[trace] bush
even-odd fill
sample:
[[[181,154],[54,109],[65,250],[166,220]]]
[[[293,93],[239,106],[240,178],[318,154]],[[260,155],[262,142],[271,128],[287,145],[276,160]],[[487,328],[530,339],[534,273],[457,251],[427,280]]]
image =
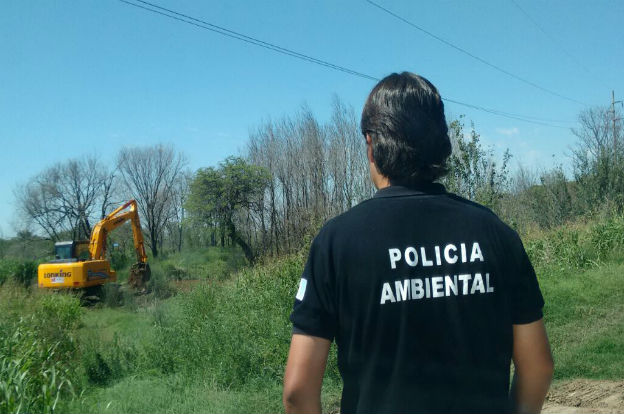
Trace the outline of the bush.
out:
[[[102,341],[101,338],[93,337],[84,340],[81,346],[81,360],[87,379],[91,384],[100,385],[108,385],[111,381],[120,379],[134,372],[137,368],[139,364],[139,358],[140,352],[133,343],[123,340],[119,335],[115,334],[112,342],[108,341]]]
[[[175,295],[176,289],[172,286],[167,278],[161,269],[157,266],[151,268],[151,275],[150,280],[146,283],[147,292],[152,293],[155,298],[161,299],[165,299]]]
[[[4,283],[7,279],[12,279],[25,287],[29,287],[37,277],[37,263],[30,261],[25,261],[21,262],[16,260],[6,259],[2,259],[0,262],[0,285]]]
[[[124,295],[121,289],[119,284],[115,283],[107,283],[102,285],[101,294],[101,303],[106,306],[111,307],[118,307],[124,305]]]
[[[624,247],[624,216],[613,216],[608,218],[590,222],[586,224],[581,223],[569,224],[548,232],[540,232],[525,237],[525,246],[531,260],[535,266],[554,266],[560,268],[570,268],[579,269],[598,265]]]
[[[78,299],[71,295],[39,293],[31,293],[21,285],[15,282],[0,287],[0,396],[0,413],[27,412],[53,413],[60,396],[74,394],[74,386],[77,376],[71,360],[74,355],[75,345],[74,332],[79,323],[81,313]]]
[[[16,271],[20,263],[18,261],[9,259],[2,259],[0,262],[0,285],[7,281],[8,279],[12,278]]]
[[[66,358],[58,350],[61,342],[50,343],[37,337],[37,332],[32,330],[33,320],[23,320],[12,326],[4,327],[0,344],[0,397],[0,413],[36,412],[47,413],[53,413],[60,397],[64,394],[74,394],[72,382],[72,373],[68,366]]]
[[[37,263],[30,261],[24,261],[26,262],[19,263],[15,270],[13,274],[13,278],[19,283],[25,286],[25,287],[29,287],[37,277]]]
[[[164,263],[162,266],[164,273],[168,279],[175,280],[181,280],[189,278],[188,272],[183,268],[175,265],[171,263]]]
[[[154,356],[154,365],[165,373],[179,372],[185,375],[201,375],[221,387],[240,387],[250,383],[281,380],[291,337],[291,326],[288,319],[303,266],[303,259],[300,255],[276,260],[270,264],[257,266],[243,271],[236,275],[236,279],[224,283],[204,282],[187,295],[180,295],[171,302],[160,305],[153,313],[157,331],[154,348],[147,353]],[[336,366],[335,353],[332,354],[327,372],[330,377],[339,378]],[[166,349],[166,354],[160,351]]]
[[[127,265],[129,260],[128,257],[123,250],[118,249],[111,252],[110,257],[111,268],[118,270],[123,268]]]

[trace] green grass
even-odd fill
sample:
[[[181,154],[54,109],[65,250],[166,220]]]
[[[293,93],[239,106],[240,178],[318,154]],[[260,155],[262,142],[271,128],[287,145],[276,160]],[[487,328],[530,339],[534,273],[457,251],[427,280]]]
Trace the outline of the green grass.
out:
[[[242,266],[241,257],[228,259],[228,250],[209,250],[170,255],[153,262],[154,275],[151,294],[141,297],[124,294],[121,307],[116,301],[77,311],[71,295],[51,295],[25,289],[14,282],[0,286],[0,327],[15,329],[17,322],[30,315],[25,329],[40,336],[43,344],[59,342],[70,351],[68,358],[55,358],[64,367],[73,367],[67,374],[79,396],[73,397],[67,389],[60,392],[57,412],[112,412],[137,413],[160,412],[281,412],[281,384],[290,338],[289,315],[295,290],[303,267],[304,255],[294,255],[230,273]],[[536,268],[545,300],[545,319],[556,363],[555,380],[578,378],[624,379],[624,242],[624,219],[616,218],[598,222],[581,223],[526,237],[526,244]],[[332,348],[323,391],[324,411],[337,412],[341,388],[336,363],[336,352]],[[184,270],[186,277],[202,279],[191,291],[171,296],[171,279],[180,273],[167,274],[167,265]],[[46,311],[45,319],[38,315]]]
[[[251,269],[245,269],[226,282],[205,281],[190,292],[132,311],[127,308],[88,309],[83,318],[83,325],[79,330],[82,347],[82,358],[88,378],[82,398],[63,402],[62,411],[67,412],[281,412],[281,384],[290,338],[288,315],[292,306],[292,297],[302,269],[303,258],[293,256]],[[340,389],[334,349],[331,355],[323,401],[329,411],[337,411]]]
[[[212,247],[205,249],[190,249],[180,252],[174,252],[163,255],[155,262],[155,266],[159,266],[170,279],[200,279],[223,280],[227,279],[230,274],[237,271],[246,265],[246,260],[241,249],[236,247]]]
[[[128,310],[127,308],[112,308],[102,307],[100,308],[86,309],[82,320],[82,324],[77,333],[82,337],[93,335],[97,336],[101,341],[112,341],[116,335],[123,337],[130,338],[138,342],[148,342],[152,340],[154,321],[149,309],[140,308],[135,311]]]
[[[80,377],[74,368],[73,357],[76,349],[75,332],[80,320],[81,311],[78,298],[69,294],[52,295],[47,292],[32,291],[15,281],[9,281],[0,286],[0,413],[31,412],[53,413],[58,402],[63,396],[68,397],[72,396]]]
[[[108,388],[97,388],[83,398],[63,407],[63,411],[71,412],[90,413],[197,413],[219,412],[238,413],[263,412],[280,412],[280,398],[275,399],[273,395],[279,395],[279,390],[277,386],[259,391],[249,390],[232,391],[228,390],[217,390],[212,384],[199,381],[191,383],[177,375],[163,378],[127,378]]]
[[[90,393],[61,407],[62,412],[97,413],[276,413],[284,411],[281,404],[281,385],[274,382],[260,386],[249,386],[243,389],[234,390],[220,389],[210,382],[199,380],[191,382],[180,376],[168,376],[156,378],[127,378],[110,387],[93,389]],[[335,386],[324,389],[323,400],[324,411],[337,412],[340,388]]]
[[[583,271],[573,270],[563,270],[545,271],[539,280],[545,300],[545,319],[556,365],[555,379],[587,378],[602,379],[624,379],[624,264],[614,263]]]

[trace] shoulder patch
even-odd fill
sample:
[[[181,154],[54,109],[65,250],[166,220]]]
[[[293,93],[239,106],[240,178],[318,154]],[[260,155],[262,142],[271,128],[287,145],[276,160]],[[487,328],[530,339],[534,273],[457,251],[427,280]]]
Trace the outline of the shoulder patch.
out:
[[[296,298],[297,300],[302,301],[304,297],[307,285],[307,281],[305,278],[301,278],[298,291],[297,290]]]

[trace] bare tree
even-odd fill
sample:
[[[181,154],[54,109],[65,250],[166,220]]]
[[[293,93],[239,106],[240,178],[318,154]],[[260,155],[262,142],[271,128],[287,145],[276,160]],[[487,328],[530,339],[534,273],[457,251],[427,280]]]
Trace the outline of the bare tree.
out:
[[[613,201],[616,206],[621,205],[624,200],[624,152],[623,139],[620,126],[622,113],[612,113],[607,107],[594,107],[583,110],[578,117],[579,126],[571,130],[578,140],[576,145],[572,150],[572,155],[575,178],[579,186],[579,192],[584,209],[593,208],[605,201]],[[620,120],[614,123],[613,118]]]
[[[115,197],[119,197],[118,192],[118,185],[117,174],[115,170],[109,171],[104,169],[102,172],[101,199],[100,206],[100,217],[103,218],[111,211],[111,206],[118,204],[120,200],[116,200]]]
[[[248,239],[263,246],[260,250],[275,253],[294,251],[328,219],[344,211],[373,194],[373,187],[370,183],[364,142],[354,111],[334,97],[332,118],[326,123],[319,122],[308,107],[303,106],[295,116],[281,118],[278,122],[267,121],[249,136],[248,157],[252,164],[261,166],[270,172],[271,179],[258,202],[262,208],[247,212],[245,217]]]
[[[603,107],[595,107],[584,110],[578,115],[579,127],[572,129],[572,133],[578,138],[578,143],[574,153],[575,155],[583,157],[588,157],[594,160],[613,152],[612,151],[611,143],[612,137],[612,132],[610,116],[608,109]]]
[[[37,226],[49,237],[55,241],[59,240],[59,235],[68,230],[64,212],[55,197],[56,191],[53,187],[53,180],[50,176],[51,170],[46,170],[32,178],[24,185],[18,185],[14,190],[18,211],[27,223],[33,223]]]
[[[171,217],[171,204],[175,202],[176,184],[186,164],[186,158],[171,146],[159,145],[146,147],[122,148],[118,154],[117,163],[122,183],[130,196],[137,200],[142,221],[145,225],[147,236],[147,243],[151,250],[154,257],[157,257],[163,241],[164,230]]]
[[[191,171],[182,171],[179,175],[174,185],[172,200],[170,207],[169,217],[166,231],[171,247],[179,252],[181,251],[184,238],[183,233],[185,225],[186,213],[185,205],[189,194],[189,185],[193,177]]]
[[[107,204],[112,185],[108,177],[106,169],[95,155],[80,159],[72,159],[49,167],[30,179],[25,185],[17,187],[14,192],[18,203],[18,209],[22,215],[39,226],[52,240],[58,240],[61,235],[68,235],[75,239],[89,238],[93,221],[98,219],[97,209],[99,203]]]

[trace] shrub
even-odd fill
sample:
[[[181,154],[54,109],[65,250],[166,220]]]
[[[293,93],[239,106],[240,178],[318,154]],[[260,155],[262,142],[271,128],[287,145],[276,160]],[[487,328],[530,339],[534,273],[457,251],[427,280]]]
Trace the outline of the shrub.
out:
[[[140,351],[134,343],[126,340],[115,334],[112,341],[104,341],[100,338],[96,336],[86,338],[82,341],[80,349],[81,353],[81,360],[88,382],[97,385],[106,385],[115,380],[120,379],[136,371],[140,363]]]
[[[76,350],[75,331],[80,322],[81,312],[78,298],[70,294],[53,294],[49,292],[31,291],[15,280],[8,280],[0,289],[0,414],[12,412],[53,412],[60,397],[74,394],[74,386],[78,377],[72,362]]]
[[[111,307],[116,307],[123,306],[125,301],[124,293],[122,291],[119,284],[115,283],[107,283],[102,286],[101,295],[101,303],[106,306]]]
[[[123,250],[121,250],[117,249],[117,250],[112,251],[110,255],[110,259],[111,267],[118,270],[123,268],[127,265],[129,260],[128,257]]]
[[[94,350],[91,352],[85,352],[81,359],[88,379],[90,383],[98,385],[106,385],[111,380],[112,374],[111,369],[100,352]]]
[[[37,263],[30,261],[26,261],[18,264],[15,269],[12,276],[19,283],[26,287],[29,287],[37,276]]]
[[[68,348],[66,343],[59,341],[53,342],[40,335],[40,331],[36,328],[39,324],[34,315],[0,327],[0,382],[0,413],[36,412],[47,413],[53,413],[60,397],[65,394],[74,394],[72,379],[75,375],[71,369],[67,352],[63,352],[62,348]]]
[[[157,267],[152,267],[150,280],[146,283],[147,292],[153,294],[155,298],[161,299],[165,299],[175,295],[176,291],[174,287],[170,283],[161,269]]]
[[[164,263],[162,266],[164,273],[168,279],[179,280],[188,279],[189,277],[187,270],[181,267],[175,265],[171,263]]]
[[[179,295],[173,302],[163,304],[153,312],[157,331],[154,347],[148,354],[154,355],[154,365],[165,373],[180,372],[186,375],[200,375],[223,387],[239,387],[251,383],[280,380],[282,376],[291,336],[291,326],[288,319],[303,266],[303,257],[291,256],[245,270],[236,275],[235,279],[223,283],[205,282],[186,295]],[[327,371],[330,377],[338,378],[334,352]],[[159,351],[166,348],[166,354]]]
[[[15,274],[16,270],[19,265],[19,261],[8,259],[2,259],[0,262],[0,285],[10,278]]]
[[[525,237],[525,247],[534,265],[539,266],[554,266],[560,268],[570,268],[579,269],[599,265],[605,260],[624,247],[624,216],[612,216],[609,218],[605,218],[585,224],[581,223],[569,224],[547,232],[540,232]]]

